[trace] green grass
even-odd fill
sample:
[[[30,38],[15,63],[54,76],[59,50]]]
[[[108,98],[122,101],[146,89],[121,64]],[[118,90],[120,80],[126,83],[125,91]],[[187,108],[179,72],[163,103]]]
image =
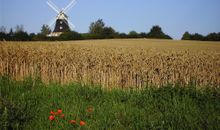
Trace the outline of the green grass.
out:
[[[30,78],[23,81],[14,81],[6,77],[0,77],[0,129],[23,129],[44,130],[51,129],[55,130],[62,129],[64,130],[69,129],[83,129],[95,130],[99,129],[126,130],[161,129],[175,129],[179,130],[184,129],[220,129],[220,89],[208,88],[182,87],[177,86],[173,87],[168,86],[161,88],[147,87],[143,90],[126,90],[114,89],[110,91],[101,89],[100,87],[95,87],[83,86],[75,84],[66,85],[62,86],[54,84],[46,85],[39,80],[33,80]],[[63,109],[64,119],[60,118],[57,115],[55,121],[51,121],[48,119],[51,110],[55,111],[59,108]],[[72,119],[77,121],[77,125],[71,125],[68,121]],[[79,123],[80,119],[86,122],[86,126],[80,126]],[[93,112],[87,112],[88,107],[93,107]]]

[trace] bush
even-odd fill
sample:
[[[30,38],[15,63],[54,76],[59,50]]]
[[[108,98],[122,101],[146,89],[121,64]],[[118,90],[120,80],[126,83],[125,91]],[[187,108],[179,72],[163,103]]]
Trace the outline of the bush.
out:
[[[60,35],[59,39],[62,40],[67,40],[65,41],[72,40],[81,40],[82,38],[81,34],[78,33],[74,31],[67,31],[69,32],[64,32],[64,33]]]

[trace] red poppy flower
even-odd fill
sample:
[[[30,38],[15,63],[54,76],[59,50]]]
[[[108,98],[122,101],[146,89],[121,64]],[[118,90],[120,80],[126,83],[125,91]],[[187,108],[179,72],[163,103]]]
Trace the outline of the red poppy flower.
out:
[[[57,112],[59,114],[63,113],[62,112],[62,109],[58,109]]]
[[[56,113],[54,111],[50,111],[50,114],[53,115]]]
[[[51,121],[55,120],[55,116],[51,116],[53,115],[49,116],[49,120]]]
[[[70,120],[69,123],[72,124],[76,124],[76,120]]]
[[[87,124],[85,122],[81,120],[80,122],[80,126],[83,126]]]

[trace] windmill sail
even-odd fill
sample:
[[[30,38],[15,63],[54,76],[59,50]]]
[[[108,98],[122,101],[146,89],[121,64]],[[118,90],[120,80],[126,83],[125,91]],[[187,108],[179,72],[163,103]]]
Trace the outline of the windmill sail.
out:
[[[51,26],[55,24],[55,27],[52,33],[47,36],[58,36],[62,34],[64,32],[71,30],[70,26],[71,27],[74,28],[75,26],[68,20],[68,16],[66,14],[70,9],[71,8],[76,4],[76,1],[74,0],[71,1],[64,9],[60,11],[60,9],[50,0],[48,0],[47,4],[58,14],[56,18],[55,17],[55,21],[54,19],[51,24],[51,21],[49,25]]]

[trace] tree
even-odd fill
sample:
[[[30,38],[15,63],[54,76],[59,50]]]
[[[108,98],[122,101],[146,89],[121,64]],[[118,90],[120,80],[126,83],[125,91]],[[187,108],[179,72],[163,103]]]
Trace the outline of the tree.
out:
[[[196,33],[193,35],[191,35],[193,41],[194,40],[198,40],[202,41],[204,38],[204,36],[200,34]]]
[[[220,33],[211,33],[206,36],[204,36],[200,34],[196,33],[195,34],[191,34],[187,32],[185,32],[182,38],[182,40],[192,40],[207,41],[220,41]]]
[[[2,26],[0,28],[0,32],[3,33],[7,34],[6,33],[6,27]]]
[[[7,40],[14,40],[14,32],[12,28],[10,28],[10,30],[8,34],[7,35]]]
[[[182,37],[181,39],[184,40],[190,40],[191,38],[191,34],[189,32],[185,32]]]
[[[24,29],[23,25],[17,25],[15,28],[16,31],[15,32],[13,35],[13,40],[20,41],[26,41],[30,40],[28,33],[24,31]]]
[[[0,32],[0,41],[2,41],[6,40],[7,35],[3,32]]]
[[[205,40],[210,41],[220,41],[220,32],[218,33],[212,33],[208,34],[205,38]]]
[[[46,36],[51,33],[51,30],[48,25],[43,25],[41,29],[41,34],[45,36]]]
[[[157,26],[153,26],[150,31],[147,35],[147,38],[151,38],[166,39],[173,39],[171,37],[165,34],[162,30],[160,26],[156,25]]]
[[[111,27],[104,27],[102,33],[103,38],[114,38],[115,33],[116,33],[114,29]]]
[[[26,33],[28,32],[16,32],[14,35],[14,40],[19,41],[29,41],[30,39],[28,34]]]
[[[8,34],[10,36],[8,37],[13,37],[14,33],[12,28],[11,28]]]
[[[5,40],[7,39],[6,28],[3,26],[1,26],[0,29],[0,41]]]
[[[131,31],[128,33],[128,37],[131,38],[138,38],[138,33],[135,31]]]
[[[36,36],[36,34],[34,33],[30,33],[29,36],[30,40],[33,41]]]
[[[127,38],[128,37],[126,33],[119,33],[119,38]]]
[[[147,34],[143,32],[142,31],[139,35],[139,37],[144,38],[148,37],[147,36]]]
[[[102,33],[105,26],[105,24],[102,19],[99,19],[95,22],[93,22],[90,24],[89,31],[90,34],[101,34]]]
[[[15,33],[24,32],[24,28],[23,25],[17,25],[15,28]]]

